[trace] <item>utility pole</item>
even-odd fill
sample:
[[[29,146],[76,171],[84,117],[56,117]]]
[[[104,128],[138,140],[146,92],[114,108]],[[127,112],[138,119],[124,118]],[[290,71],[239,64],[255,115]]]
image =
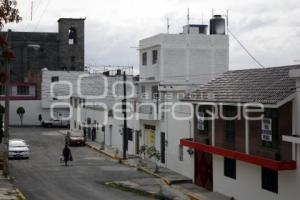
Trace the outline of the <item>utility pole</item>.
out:
[[[123,104],[122,108],[123,107],[124,120],[123,137],[123,158],[124,160],[127,159],[126,156],[127,158],[126,154],[128,142],[127,139],[127,119],[126,100],[127,102],[126,98],[127,94],[126,87],[126,71],[124,71],[123,74],[123,89],[124,95]]]
[[[3,175],[6,176],[9,174],[9,162],[8,157],[9,139],[9,127],[10,109],[10,67],[9,58],[6,58],[5,61],[5,71],[6,75],[5,84],[5,112],[4,131],[3,143],[4,145],[4,157]],[[9,29],[7,33],[7,41],[9,41],[11,30]],[[8,46],[6,50],[8,50],[9,47]]]

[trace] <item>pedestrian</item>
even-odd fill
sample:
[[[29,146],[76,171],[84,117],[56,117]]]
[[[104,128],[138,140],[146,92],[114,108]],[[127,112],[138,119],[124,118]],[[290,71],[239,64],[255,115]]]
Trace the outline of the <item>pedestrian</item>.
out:
[[[92,130],[92,140],[93,142],[96,138],[96,127],[93,127]]]
[[[70,136],[72,134],[68,131],[65,137],[65,145],[68,145],[66,146],[70,145]]]
[[[73,161],[73,160],[72,156],[71,151],[67,144],[66,144],[64,148],[62,154],[64,159],[65,165],[66,166],[68,166],[68,161]]]

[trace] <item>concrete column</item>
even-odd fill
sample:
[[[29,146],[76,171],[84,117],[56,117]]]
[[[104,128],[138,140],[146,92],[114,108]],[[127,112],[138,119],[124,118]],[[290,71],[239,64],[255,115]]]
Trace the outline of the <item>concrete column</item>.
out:
[[[212,141],[211,145],[214,146],[215,146],[215,119],[214,116],[211,122],[211,126],[213,127],[211,127]],[[214,107],[212,111],[215,112],[214,109]]]
[[[245,119],[245,153],[248,154],[250,153],[249,140],[249,120]]]

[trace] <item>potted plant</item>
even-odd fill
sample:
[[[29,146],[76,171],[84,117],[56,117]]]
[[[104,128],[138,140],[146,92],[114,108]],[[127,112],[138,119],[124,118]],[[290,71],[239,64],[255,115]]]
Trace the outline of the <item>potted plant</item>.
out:
[[[159,171],[159,167],[158,167],[157,163],[161,158],[160,152],[153,146],[152,146],[147,149],[147,153],[150,159],[153,158],[154,158],[155,162],[155,169],[154,173],[157,173]]]

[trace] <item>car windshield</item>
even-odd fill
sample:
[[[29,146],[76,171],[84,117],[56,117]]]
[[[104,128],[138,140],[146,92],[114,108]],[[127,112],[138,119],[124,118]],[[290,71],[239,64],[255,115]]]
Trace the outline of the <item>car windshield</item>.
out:
[[[26,145],[27,144],[23,141],[19,141],[15,140],[16,141],[10,141],[9,144],[10,147],[25,147]]]
[[[83,137],[83,133],[79,132],[73,132],[69,135],[72,137]]]

